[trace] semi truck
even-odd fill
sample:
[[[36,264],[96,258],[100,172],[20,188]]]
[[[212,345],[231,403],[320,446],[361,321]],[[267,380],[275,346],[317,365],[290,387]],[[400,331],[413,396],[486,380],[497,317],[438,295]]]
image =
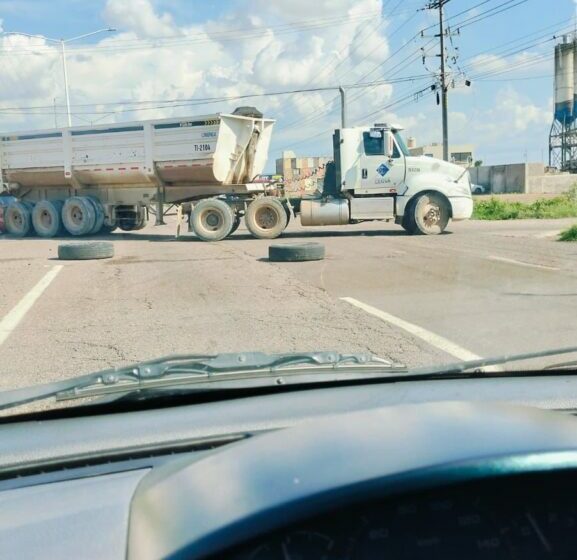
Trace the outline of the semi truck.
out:
[[[145,227],[149,209],[161,212],[164,204],[179,205],[188,219],[190,229],[203,241],[218,241],[230,236],[244,219],[247,229],[256,238],[272,239],[281,235],[292,218],[299,216],[302,226],[343,225],[371,221],[395,221],[411,234],[439,234],[445,230],[450,220],[464,220],[471,216],[473,206],[468,171],[456,165],[426,156],[411,156],[401,136],[401,127],[384,123],[369,126],[336,129],[333,135],[333,161],[327,165],[324,180],[315,193],[297,196],[283,190],[282,185],[269,185],[255,180],[263,171],[266,164],[274,122],[252,107],[240,107],[232,112],[192,117],[5,134],[0,137],[0,165],[3,193],[14,197],[5,209],[4,218],[6,230],[14,236],[36,235],[47,238],[63,235],[82,236],[111,232],[118,228],[127,232]]]

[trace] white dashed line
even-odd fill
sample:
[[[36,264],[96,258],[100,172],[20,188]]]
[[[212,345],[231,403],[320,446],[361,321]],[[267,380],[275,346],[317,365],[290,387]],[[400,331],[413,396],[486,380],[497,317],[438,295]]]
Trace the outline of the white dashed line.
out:
[[[488,256],[487,259],[492,261],[501,262],[509,264],[514,264],[514,265],[552,271],[558,271],[560,268],[550,266],[535,264],[508,258],[496,256]]]
[[[417,337],[431,345],[456,358],[462,361],[483,359],[481,357],[460,346],[445,338],[414,324],[350,297],[344,297],[340,299],[363,310],[368,313],[384,321],[404,330],[414,336]]]
[[[18,303],[15,307],[11,309],[8,313],[0,322],[0,346],[5,342],[37,300],[59,273],[63,267],[62,265],[56,265],[42,277],[42,278]]]

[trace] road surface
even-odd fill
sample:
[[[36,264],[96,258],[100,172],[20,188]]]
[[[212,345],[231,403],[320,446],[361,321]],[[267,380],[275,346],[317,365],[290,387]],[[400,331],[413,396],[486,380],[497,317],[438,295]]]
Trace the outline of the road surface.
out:
[[[280,241],[320,241],[326,245],[327,259],[316,263],[267,263],[268,241],[252,239],[242,227],[231,239],[218,243],[203,243],[190,236],[174,241],[172,225],[149,227],[141,232],[112,234],[117,256],[104,261],[66,262],[56,260],[58,240],[0,238],[0,389],[20,387],[177,352],[211,353],[253,350],[271,352],[334,350],[345,352],[367,351],[412,366],[573,345],[577,343],[577,245],[556,242],[556,234],[574,220],[471,222],[452,224],[450,233],[435,237],[408,237],[398,225],[364,224],[348,227],[306,228],[292,225]]]

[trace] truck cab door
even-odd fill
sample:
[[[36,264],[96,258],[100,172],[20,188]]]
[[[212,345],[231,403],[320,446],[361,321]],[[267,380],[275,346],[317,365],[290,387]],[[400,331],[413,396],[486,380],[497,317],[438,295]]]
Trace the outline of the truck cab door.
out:
[[[360,159],[361,181],[359,190],[354,191],[358,194],[371,194],[394,193],[400,188],[405,178],[405,157],[397,145],[391,132],[385,129],[372,129],[363,133],[363,153]]]

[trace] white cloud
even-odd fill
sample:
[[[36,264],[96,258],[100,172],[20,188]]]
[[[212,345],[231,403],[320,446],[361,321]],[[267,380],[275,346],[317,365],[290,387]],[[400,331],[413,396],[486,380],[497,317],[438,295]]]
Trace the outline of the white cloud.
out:
[[[121,30],[126,30],[133,31],[137,37],[144,38],[151,38],[172,35],[178,31],[170,14],[166,13],[160,15],[155,12],[153,7],[149,0],[108,0],[103,13],[104,19],[108,24]]]

